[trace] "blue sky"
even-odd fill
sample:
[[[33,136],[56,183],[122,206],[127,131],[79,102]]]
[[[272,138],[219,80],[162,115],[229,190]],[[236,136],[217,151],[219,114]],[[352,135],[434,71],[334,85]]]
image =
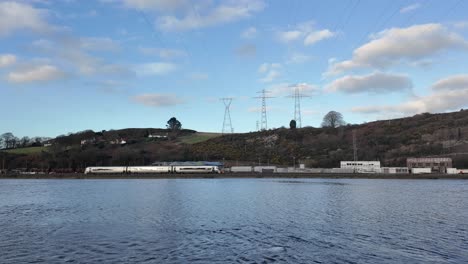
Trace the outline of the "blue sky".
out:
[[[296,89],[309,96],[302,99],[302,126],[320,126],[322,117],[330,110],[340,111],[348,123],[360,123],[381,119],[413,115],[418,113],[455,111],[468,106],[468,2],[458,0],[436,1],[427,0],[413,1],[409,0],[282,1],[241,0],[237,1],[139,0],[54,1],[50,0],[0,1],[0,83],[2,119],[0,133],[11,132],[18,136],[55,136],[87,129],[102,130],[136,127],[164,127],[169,117],[176,116],[185,127],[201,131],[221,132],[225,107],[219,98],[234,97],[231,108],[232,123],[235,132],[254,131],[261,116],[257,91],[267,89],[274,98],[267,100],[269,128],[287,126],[294,115],[294,100],[287,97]]]

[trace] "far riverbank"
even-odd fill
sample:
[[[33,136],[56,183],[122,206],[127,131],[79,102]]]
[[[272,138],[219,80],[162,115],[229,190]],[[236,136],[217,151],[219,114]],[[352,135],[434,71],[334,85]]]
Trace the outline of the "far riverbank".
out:
[[[468,174],[328,174],[306,173],[239,173],[217,174],[93,174],[71,173],[59,173],[57,174],[33,174],[29,175],[23,174],[1,174],[0,179],[182,179],[223,178],[285,178],[289,179],[294,178],[325,178],[334,179],[338,178],[357,179],[468,179]]]

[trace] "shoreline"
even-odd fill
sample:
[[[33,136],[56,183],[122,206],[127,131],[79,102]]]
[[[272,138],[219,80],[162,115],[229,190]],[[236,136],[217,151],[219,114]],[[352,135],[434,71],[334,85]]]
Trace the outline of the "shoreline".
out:
[[[468,180],[468,174],[338,174],[292,173],[239,173],[217,174],[94,174],[72,173],[59,173],[55,174],[34,174],[30,175],[26,174],[1,174],[0,179],[208,179],[241,178],[279,178],[292,179],[296,178],[301,179],[313,179],[317,178],[330,179],[464,179]]]

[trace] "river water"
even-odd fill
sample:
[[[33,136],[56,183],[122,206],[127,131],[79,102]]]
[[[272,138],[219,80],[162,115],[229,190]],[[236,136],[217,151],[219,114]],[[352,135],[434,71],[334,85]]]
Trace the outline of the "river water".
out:
[[[0,263],[100,263],[283,263],[468,263],[468,180],[436,180],[300,179],[180,179],[130,180],[0,180]]]

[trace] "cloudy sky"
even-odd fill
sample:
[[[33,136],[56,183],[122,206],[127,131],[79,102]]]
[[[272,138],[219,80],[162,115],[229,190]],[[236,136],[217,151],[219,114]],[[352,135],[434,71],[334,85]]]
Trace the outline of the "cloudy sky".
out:
[[[254,131],[260,116],[260,101],[254,98],[260,89],[268,89],[272,98],[267,101],[269,128],[287,126],[294,115],[294,100],[289,97],[296,88],[308,96],[302,99],[302,126],[319,126],[323,115],[332,109],[341,112],[348,123],[360,123],[379,119],[406,116],[418,113],[455,111],[468,105],[468,1],[458,0],[435,1],[427,0],[412,1],[408,0],[273,1],[251,0],[224,1],[206,0],[100,0],[92,1],[64,0],[32,0],[10,1],[0,0],[0,109],[2,113],[0,133],[9,131],[18,136],[51,136],[88,129],[98,130],[134,127],[163,127],[170,117],[176,116],[185,127],[203,131],[221,132],[224,113],[221,97],[233,97],[231,116],[235,132]]]

